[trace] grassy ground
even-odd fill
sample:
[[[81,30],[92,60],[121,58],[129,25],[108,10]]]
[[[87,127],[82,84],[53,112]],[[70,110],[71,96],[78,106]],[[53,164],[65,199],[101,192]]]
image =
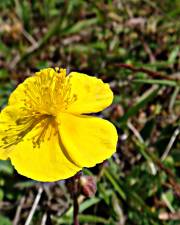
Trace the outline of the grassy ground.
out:
[[[80,218],[81,224],[132,225],[180,225],[180,144],[179,140],[180,126],[180,26],[180,0],[121,0],[93,1],[71,0],[67,1],[59,0],[30,1],[24,0],[0,0],[0,103],[1,109],[7,102],[7,98],[16,85],[41,68],[60,66],[97,76],[110,83],[115,96],[113,105],[100,115],[116,124],[119,135],[119,141],[116,154],[108,161],[90,170],[85,170],[85,174],[93,174],[97,180],[97,194],[91,198],[80,197]],[[41,184],[16,174],[9,162],[0,161],[0,225],[24,225]],[[63,181],[44,185],[40,201],[32,220],[31,224],[38,225],[46,221],[46,224],[72,224],[72,202]]]

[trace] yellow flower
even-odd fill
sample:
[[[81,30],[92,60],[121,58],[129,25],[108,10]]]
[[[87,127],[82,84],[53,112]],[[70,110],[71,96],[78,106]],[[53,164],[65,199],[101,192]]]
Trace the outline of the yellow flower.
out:
[[[65,69],[57,69],[48,68],[36,73],[35,76],[28,78],[21,84],[17,88],[10,96],[8,104],[2,111],[0,115],[0,159],[5,159],[10,158],[12,163],[18,172],[23,175],[38,181],[54,181],[69,178],[79,171],[84,167],[91,167],[110,157],[116,151],[117,135],[115,127],[109,122],[103,119],[84,114],[99,112],[111,104],[113,96],[108,84],[103,83],[101,80],[81,73],[71,72],[67,77]]]

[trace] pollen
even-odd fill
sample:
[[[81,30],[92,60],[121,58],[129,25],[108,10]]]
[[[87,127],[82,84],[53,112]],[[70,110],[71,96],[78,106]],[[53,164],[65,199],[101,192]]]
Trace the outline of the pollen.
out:
[[[71,104],[77,100],[77,96],[71,94],[71,88],[70,79],[66,79],[66,70],[64,69],[55,68],[55,70],[49,69],[43,70],[37,73],[31,81],[24,84],[23,94],[21,112],[23,112],[23,115],[19,115],[19,118],[16,119],[14,124],[6,124],[6,135],[1,138],[0,143],[0,148],[6,149],[23,141],[27,134],[33,131],[34,135],[27,138],[32,141],[33,148],[39,148],[43,141],[50,140],[51,136],[57,134],[57,127],[56,116],[61,112],[66,111]],[[0,131],[0,135],[3,132],[5,131]]]
[[[58,113],[62,111],[66,111],[71,104],[77,100],[77,96],[71,94],[71,88],[70,79],[66,79],[66,70],[57,68],[55,70],[49,69],[48,68],[45,72],[44,70],[37,73],[36,72],[37,79],[34,80],[30,83],[25,84],[24,95],[24,100],[23,98],[24,106],[27,108],[31,111],[31,113],[38,113],[51,115],[56,116]]]

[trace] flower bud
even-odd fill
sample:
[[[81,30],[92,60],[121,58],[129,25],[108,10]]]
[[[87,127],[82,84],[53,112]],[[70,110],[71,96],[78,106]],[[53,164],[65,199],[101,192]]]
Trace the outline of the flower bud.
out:
[[[92,176],[81,176],[80,179],[80,184],[82,189],[82,193],[87,197],[92,197],[96,192],[97,188],[95,178]]]

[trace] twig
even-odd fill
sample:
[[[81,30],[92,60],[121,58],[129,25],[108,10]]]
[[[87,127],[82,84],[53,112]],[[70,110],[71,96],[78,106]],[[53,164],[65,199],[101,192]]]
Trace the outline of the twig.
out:
[[[159,219],[162,220],[180,220],[180,212],[169,213],[167,212],[161,212],[159,215]]]
[[[171,76],[173,79],[180,80],[180,72],[176,72],[176,73],[171,74]]]
[[[25,225],[29,225],[30,224],[34,214],[36,210],[42,194],[43,190],[44,189],[40,186],[38,190],[38,191],[37,195],[35,199],[32,207],[28,217],[25,223]]]
[[[27,49],[23,56],[20,56],[19,54],[15,56],[15,57],[12,61],[9,66],[10,70],[13,70],[17,64],[19,64],[21,61],[22,60],[32,54],[32,53],[40,48],[40,43],[37,42],[35,45],[32,45],[28,48]]]
[[[18,54],[12,61],[10,64],[10,70],[13,70],[15,67],[16,66],[25,60],[29,57],[35,52],[36,52],[41,49],[42,49],[43,46],[48,42],[50,38],[58,32],[61,26],[60,26],[62,22],[62,17],[61,17],[59,18],[58,18],[54,25],[55,26],[52,26],[40,41],[36,42],[33,41],[33,44],[28,48],[27,49],[22,55]]]
[[[139,132],[134,126],[131,122],[128,121],[127,124],[128,128],[132,131],[135,136],[139,141],[141,144],[145,144],[144,140],[140,133]],[[151,170],[152,174],[155,175],[156,175],[157,171],[156,167],[153,161],[152,159],[151,161],[150,157],[147,161]]]
[[[180,127],[178,127],[174,132],[165,150],[162,156],[161,157],[161,161],[164,161],[165,159],[168,155],[176,139],[180,132]]]
[[[134,134],[140,142],[140,143],[144,143],[144,141],[138,130],[134,127],[132,123],[128,121],[127,124],[128,127]]]
[[[130,70],[136,73],[138,72],[142,72],[147,74],[152,77],[158,79],[156,78],[160,79],[175,80],[169,76],[168,76],[164,74],[162,74],[158,72],[154,71],[141,67],[137,68],[132,65],[128,64],[116,63],[115,65],[121,68],[129,69]]]
[[[161,161],[152,154],[150,154],[150,155],[152,159],[157,165],[160,169],[164,171],[168,176],[169,183],[176,194],[180,199],[180,184],[178,183],[177,182],[174,174],[169,168],[165,167]]]
[[[37,42],[32,35],[31,35],[24,29],[23,28],[22,32],[26,39],[34,46],[38,45],[37,44]]]
[[[47,213],[44,213],[43,217],[42,218],[41,225],[46,225],[47,217]]]
[[[157,60],[156,59],[151,50],[147,43],[144,41],[144,39],[141,41],[143,42],[143,46],[145,51],[148,55],[151,63],[153,63]]]
[[[19,224],[19,220],[22,209],[25,201],[25,197],[24,195],[21,199],[17,208],[15,216],[13,221],[13,225],[18,225]]]

